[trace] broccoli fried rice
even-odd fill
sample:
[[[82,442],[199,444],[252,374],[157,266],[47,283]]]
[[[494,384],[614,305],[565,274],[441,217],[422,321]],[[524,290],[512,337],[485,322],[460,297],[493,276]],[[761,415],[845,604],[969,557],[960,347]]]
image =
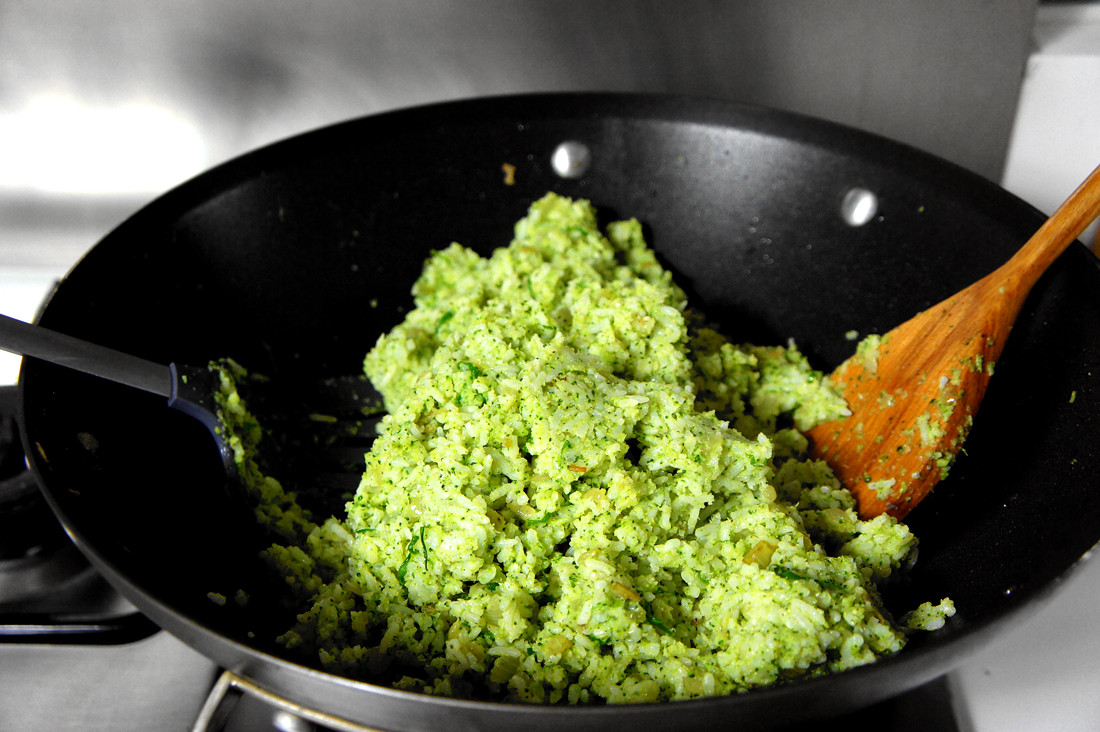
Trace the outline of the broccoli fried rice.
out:
[[[882,606],[878,586],[913,561],[918,539],[889,515],[864,521],[826,463],[808,459],[803,429],[846,414],[846,405],[794,346],[734,345],[703,320],[645,242],[639,221],[617,221],[600,230],[592,204],[548,193],[516,224],[513,241],[485,258],[458,243],[433,253],[413,288],[416,308],[367,353],[363,368],[387,407],[357,491],[342,516],[317,520],[299,506],[292,488],[261,472],[252,456],[263,432],[236,393],[237,366],[223,365],[222,419],[233,428],[238,464],[257,501],[257,515],[279,538],[264,554],[298,606],[297,623],[278,640],[289,650],[314,659],[334,673],[368,680],[388,673],[398,687],[436,694],[542,703],[646,702],[725,694],[859,666],[900,650],[914,627],[936,628],[954,611],[949,599],[897,620]]]

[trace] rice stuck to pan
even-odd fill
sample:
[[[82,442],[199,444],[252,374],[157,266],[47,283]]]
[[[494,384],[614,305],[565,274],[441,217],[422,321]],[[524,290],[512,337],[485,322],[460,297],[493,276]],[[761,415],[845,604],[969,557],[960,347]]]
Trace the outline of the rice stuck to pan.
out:
[[[735,345],[706,324],[648,247],[637,220],[612,223],[601,232],[590,203],[547,194],[515,226],[514,241],[485,258],[456,243],[432,255],[413,289],[416,308],[365,356],[365,371],[388,407],[347,515],[315,522],[277,481],[258,472],[250,457],[259,429],[242,430],[239,459],[263,496],[258,513],[283,538],[264,552],[300,609],[297,624],[279,639],[287,649],[318,660],[331,672],[433,694],[542,703],[647,702],[726,694],[858,666],[901,650],[911,629],[883,609],[877,585],[905,569],[918,543],[906,526],[887,516],[861,521],[852,498],[823,462],[807,459],[802,428],[846,414],[846,405],[794,347]],[[949,600],[913,612],[913,627],[935,627],[954,611]],[[226,372],[227,421],[254,425]]]

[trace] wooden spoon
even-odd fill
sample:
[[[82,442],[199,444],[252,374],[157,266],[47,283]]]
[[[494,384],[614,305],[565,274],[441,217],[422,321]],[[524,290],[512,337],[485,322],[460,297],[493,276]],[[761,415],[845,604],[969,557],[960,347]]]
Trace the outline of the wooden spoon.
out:
[[[852,415],[809,430],[813,455],[830,463],[841,482],[856,495],[860,515],[867,519],[885,512],[902,519],[946,474],[967,435],[1007,337],[1030,289],[1047,267],[1100,215],[1100,170],[1099,166],[1009,261],[989,275],[878,338],[866,338],[853,355],[828,377],[847,400]]]

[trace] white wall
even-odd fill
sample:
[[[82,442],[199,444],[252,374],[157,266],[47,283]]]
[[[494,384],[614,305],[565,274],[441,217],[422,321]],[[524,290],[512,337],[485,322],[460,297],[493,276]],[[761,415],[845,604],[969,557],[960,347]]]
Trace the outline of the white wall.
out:
[[[1028,60],[1001,185],[1049,215],[1100,162],[1100,2],[1044,5],[1038,9],[1035,30],[1035,49]],[[1081,239],[1087,244],[1094,245],[1099,227],[1094,223]]]

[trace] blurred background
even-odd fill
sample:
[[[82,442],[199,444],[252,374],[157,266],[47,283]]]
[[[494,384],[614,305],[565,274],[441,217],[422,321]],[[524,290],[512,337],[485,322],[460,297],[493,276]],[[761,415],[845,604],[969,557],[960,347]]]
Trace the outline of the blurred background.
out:
[[[52,283],[110,229],[158,194],[213,165],[268,142],[344,119],[433,101],[516,92],[576,90],[670,92],[732,99],[814,115],[878,133],[930,151],[997,182],[1049,214],[1100,160],[1100,2],[1043,2],[1039,0],[598,0],[362,0],[0,0],[0,312],[29,320]],[[1100,714],[1095,666],[1100,640],[1093,608],[1100,593],[1100,573],[1094,565],[1089,583],[954,676],[974,729],[1093,729]],[[19,359],[0,353],[0,384],[15,383]],[[1052,637],[1061,628],[1074,636]],[[1094,241],[1095,225],[1083,239]]]
[[[564,0],[521,2],[510,0],[388,0],[304,2],[300,0],[0,0],[0,267],[55,267],[70,264],[112,226],[155,195],[222,160],[288,135],[347,118],[431,101],[512,92],[566,90],[660,91],[728,98],[816,115],[893,137],[947,158],[998,182],[1003,180],[1041,207],[1052,207],[1068,192],[1060,179],[1031,185],[1036,174],[1057,172],[1076,182],[1100,153],[1095,130],[1100,119],[1097,44],[1072,39],[1096,3],[1040,3],[1035,0],[850,0],[824,3],[811,0],[678,0]]]

